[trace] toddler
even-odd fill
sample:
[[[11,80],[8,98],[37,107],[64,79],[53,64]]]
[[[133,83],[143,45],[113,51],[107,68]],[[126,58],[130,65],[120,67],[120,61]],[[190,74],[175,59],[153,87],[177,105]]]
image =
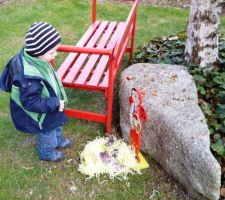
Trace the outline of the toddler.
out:
[[[28,133],[35,133],[37,136],[37,151],[40,159],[49,161],[58,162],[64,160],[64,153],[55,149],[58,148],[69,148],[72,144],[72,140],[63,137],[62,132],[62,126],[67,122],[67,118],[64,114],[63,110],[67,102],[67,96],[60,80],[49,62],[54,59],[57,54],[57,49],[61,41],[58,31],[50,24],[43,22],[37,22],[32,24],[26,35],[25,46],[21,51],[10,60],[4,69],[0,79],[0,88],[5,91],[11,93],[10,100],[10,106],[11,116],[15,127],[20,131]]]

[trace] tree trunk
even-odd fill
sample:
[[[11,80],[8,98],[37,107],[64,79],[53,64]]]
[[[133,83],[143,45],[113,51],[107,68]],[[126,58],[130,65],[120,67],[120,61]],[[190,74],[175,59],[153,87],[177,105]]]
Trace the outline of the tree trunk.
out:
[[[198,64],[200,68],[207,68],[211,64],[215,63],[218,57],[218,47],[219,39],[218,34],[220,22],[220,16],[223,4],[225,3],[225,0],[192,0],[191,4],[190,11],[189,21],[187,29],[187,37],[185,51],[185,58],[188,62]]]

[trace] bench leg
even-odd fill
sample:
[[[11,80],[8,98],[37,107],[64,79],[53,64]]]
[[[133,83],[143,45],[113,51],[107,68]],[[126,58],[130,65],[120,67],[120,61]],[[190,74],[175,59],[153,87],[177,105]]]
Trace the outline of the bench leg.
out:
[[[132,62],[133,58],[133,51],[134,41],[134,37],[133,32],[132,30],[131,44],[130,57],[129,62],[130,60],[130,64]]]
[[[109,136],[111,132],[112,115],[113,98],[113,91],[114,93],[113,88],[114,83],[113,72],[113,68],[114,70],[113,65],[114,65],[112,56],[110,56],[109,61],[109,86],[107,92],[106,90],[107,100],[107,123],[106,121],[107,129],[107,135]]]
[[[109,88],[107,100],[107,122],[106,126],[107,124],[107,128],[106,132],[107,130],[107,135],[109,136],[111,132],[112,115],[113,97],[113,88],[109,89],[111,88]]]
[[[135,35],[136,25],[136,16],[135,14],[133,25],[132,34],[131,39],[131,43],[130,58],[130,62],[132,62],[133,56],[134,42]]]

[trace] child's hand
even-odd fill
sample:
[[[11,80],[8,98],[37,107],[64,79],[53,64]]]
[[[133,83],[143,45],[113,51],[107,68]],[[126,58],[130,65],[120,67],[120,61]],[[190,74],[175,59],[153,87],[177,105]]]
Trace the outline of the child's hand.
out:
[[[65,104],[65,101],[64,100],[60,100],[60,103],[59,112],[63,112]]]

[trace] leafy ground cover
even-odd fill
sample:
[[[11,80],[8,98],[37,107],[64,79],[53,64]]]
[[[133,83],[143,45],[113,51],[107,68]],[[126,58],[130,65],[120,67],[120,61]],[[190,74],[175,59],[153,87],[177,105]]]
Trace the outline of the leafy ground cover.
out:
[[[186,200],[190,199],[178,184],[173,181],[150,157],[146,157],[150,164],[150,168],[143,171],[141,175],[130,175],[127,180],[111,180],[103,176],[98,179],[94,179],[88,180],[76,170],[79,162],[79,154],[86,142],[94,139],[98,135],[103,136],[105,133],[105,128],[102,124],[93,123],[76,119],[71,119],[64,129],[65,135],[71,138],[75,141],[75,145],[71,149],[65,150],[66,156],[66,160],[61,163],[51,163],[39,161],[36,154],[35,141],[35,136],[27,135],[17,131],[13,126],[10,116],[9,105],[9,94],[0,91],[0,199],[79,199],[83,200],[90,199],[114,199],[118,200],[122,199],[145,199]],[[90,24],[91,18],[91,5],[89,0],[78,0],[74,1],[66,0],[62,1],[58,0],[18,0],[20,1],[10,0],[0,4],[0,72],[9,59],[23,47],[25,34],[30,25],[35,21],[47,21],[52,24],[59,30],[64,44],[75,44],[85,31]],[[136,47],[144,45],[148,41],[156,36],[173,35],[181,31],[185,30],[188,17],[188,11],[172,8],[153,7],[149,5],[140,4],[138,12],[136,40]],[[98,110],[105,106],[99,99],[105,97],[98,94],[67,90],[71,105],[75,105],[80,109],[84,108],[92,110]],[[99,3],[97,9],[99,18],[113,20],[125,20],[130,9],[130,5],[118,3],[103,2]],[[118,126],[118,121],[114,120],[114,133],[119,134],[116,130]],[[117,118],[118,104],[115,103],[114,119]],[[60,55],[55,65],[59,64],[65,55]],[[123,68],[128,66],[128,59],[124,59]]]

